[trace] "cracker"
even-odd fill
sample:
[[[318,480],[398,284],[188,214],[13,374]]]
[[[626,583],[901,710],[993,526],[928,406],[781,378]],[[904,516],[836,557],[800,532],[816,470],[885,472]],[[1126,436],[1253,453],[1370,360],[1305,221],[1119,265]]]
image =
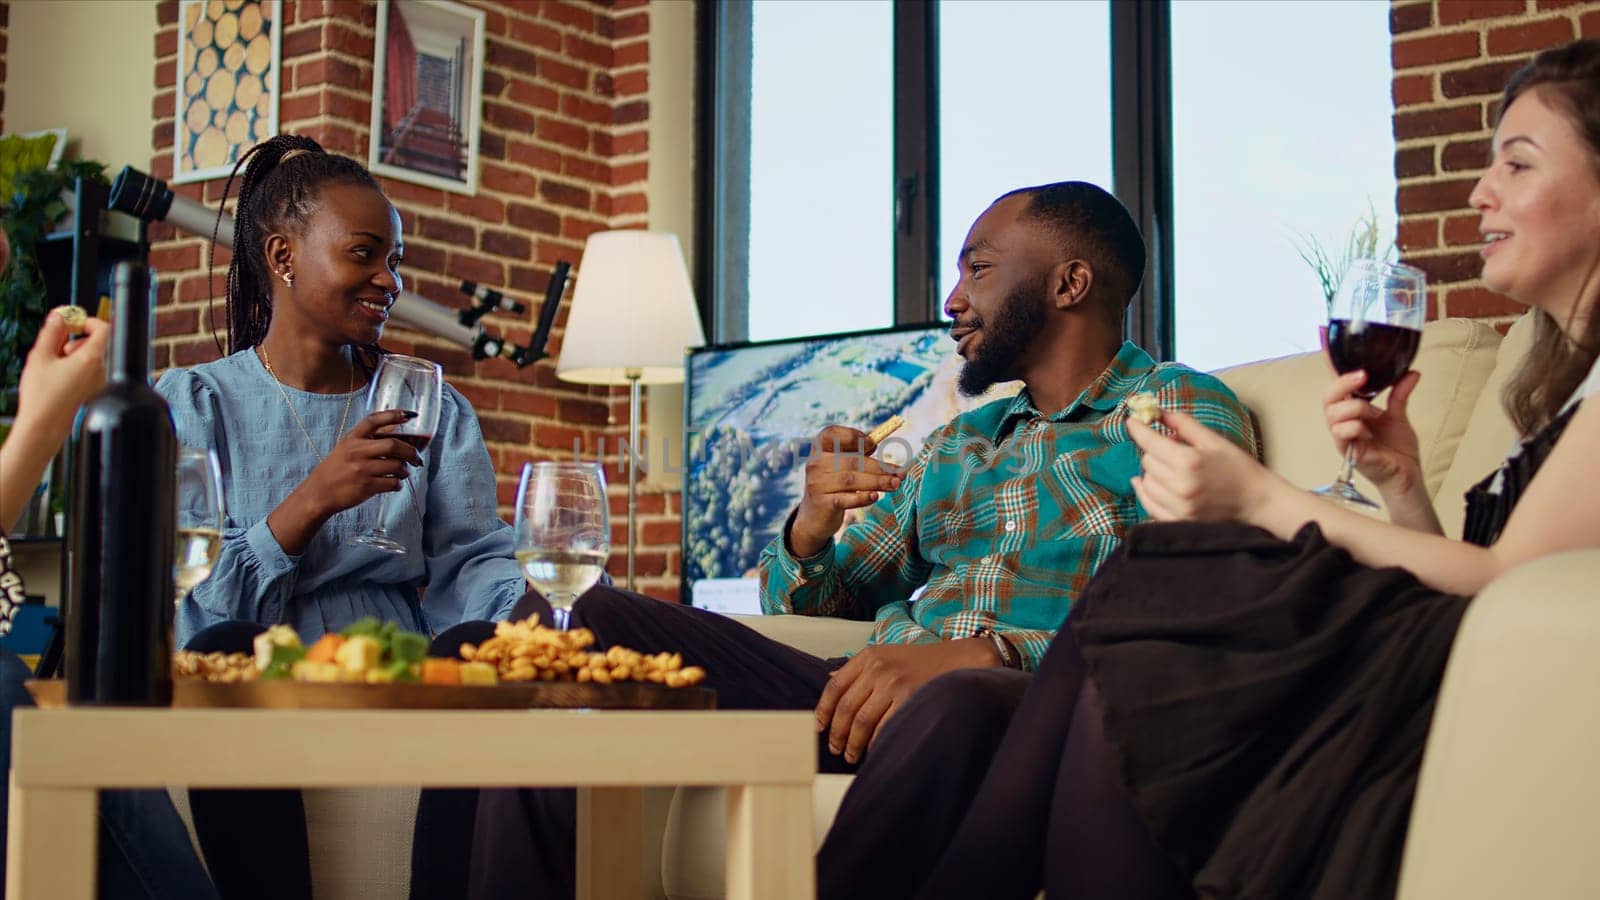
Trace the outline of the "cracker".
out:
[[[1156,394],[1145,392],[1140,392],[1131,395],[1124,401],[1130,416],[1146,425],[1153,425],[1162,417]]]
[[[65,305],[54,308],[69,333],[75,336],[85,333],[88,315],[85,309],[75,305]]]
[[[903,417],[899,415],[895,415],[872,430],[868,436],[874,445],[880,444],[885,439],[901,428],[905,423]]]

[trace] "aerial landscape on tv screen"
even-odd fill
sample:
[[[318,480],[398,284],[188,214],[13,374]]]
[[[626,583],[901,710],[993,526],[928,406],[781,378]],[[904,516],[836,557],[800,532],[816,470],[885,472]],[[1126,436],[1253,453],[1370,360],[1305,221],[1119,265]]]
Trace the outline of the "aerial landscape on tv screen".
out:
[[[955,387],[961,361],[944,327],[701,350],[689,361],[688,462],[685,483],[685,579],[688,583],[707,578],[736,578],[752,576],[761,551],[778,533],[802,494],[804,461],[799,452],[827,424],[844,424],[866,432],[897,413],[907,422],[880,451],[890,461],[905,462],[918,450],[927,435],[960,412],[993,399],[994,393],[978,399],[963,398]]]

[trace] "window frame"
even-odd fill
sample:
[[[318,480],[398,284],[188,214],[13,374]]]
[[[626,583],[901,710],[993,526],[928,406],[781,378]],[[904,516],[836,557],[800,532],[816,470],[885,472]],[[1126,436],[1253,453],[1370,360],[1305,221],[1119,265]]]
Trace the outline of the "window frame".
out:
[[[1146,279],[1129,308],[1127,336],[1160,361],[1173,358],[1173,298],[1170,8],[1167,0],[1128,2],[1107,1],[1110,7],[1112,190],[1133,214],[1149,246]],[[697,151],[695,288],[709,343],[733,343],[748,339],[748,303],[727,303],[732,285],[748,284],[749,202],[738,202],[729,185],[749,181],[749,118],[729,115],[730,110],[749,107],[753,9],[751,0],[703,0],[696,4]],[[887,189],[895,209],[893,325],[906,326],[939,320],[943,305],[938,276],[939,192],[938,4],[932,0],[894,0],[894,176]]]

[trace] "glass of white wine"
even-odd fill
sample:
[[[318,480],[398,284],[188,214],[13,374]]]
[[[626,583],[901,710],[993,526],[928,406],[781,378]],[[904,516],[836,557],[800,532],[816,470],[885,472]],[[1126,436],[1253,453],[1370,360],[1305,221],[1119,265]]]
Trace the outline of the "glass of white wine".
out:
[[[176,602],[181,605],[184,598],[210,575],[220,553],[224,513],[218,460],[212,450],[183,447],[179,451],[176,469],[176,525],[177,535],[174,571]]]
[[[541,462],[524,464],[519,482],[515,516],[516,558],[528,583],[545,596],[555,613],[557,628],[567,628],[570,609],[577,598],[595,584],[604,570],[610,553],[610,522],[604,471],[599,463],[563,462]]]

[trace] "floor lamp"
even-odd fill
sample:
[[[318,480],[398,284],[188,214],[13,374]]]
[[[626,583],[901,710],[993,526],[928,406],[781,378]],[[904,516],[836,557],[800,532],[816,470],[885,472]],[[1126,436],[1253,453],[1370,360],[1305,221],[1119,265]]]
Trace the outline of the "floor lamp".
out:
[[[636,510],[637,468],[642,457],[639,440],[641,385],[683,382],[685,350],[705,343],[694,297],[678,240],[674,234],[627,230],[594,233],[588,238],[578,271],[574,297],[562,341],[556,375],[565,382],[629,386],[627,561],[627,589],[635,589]]]

